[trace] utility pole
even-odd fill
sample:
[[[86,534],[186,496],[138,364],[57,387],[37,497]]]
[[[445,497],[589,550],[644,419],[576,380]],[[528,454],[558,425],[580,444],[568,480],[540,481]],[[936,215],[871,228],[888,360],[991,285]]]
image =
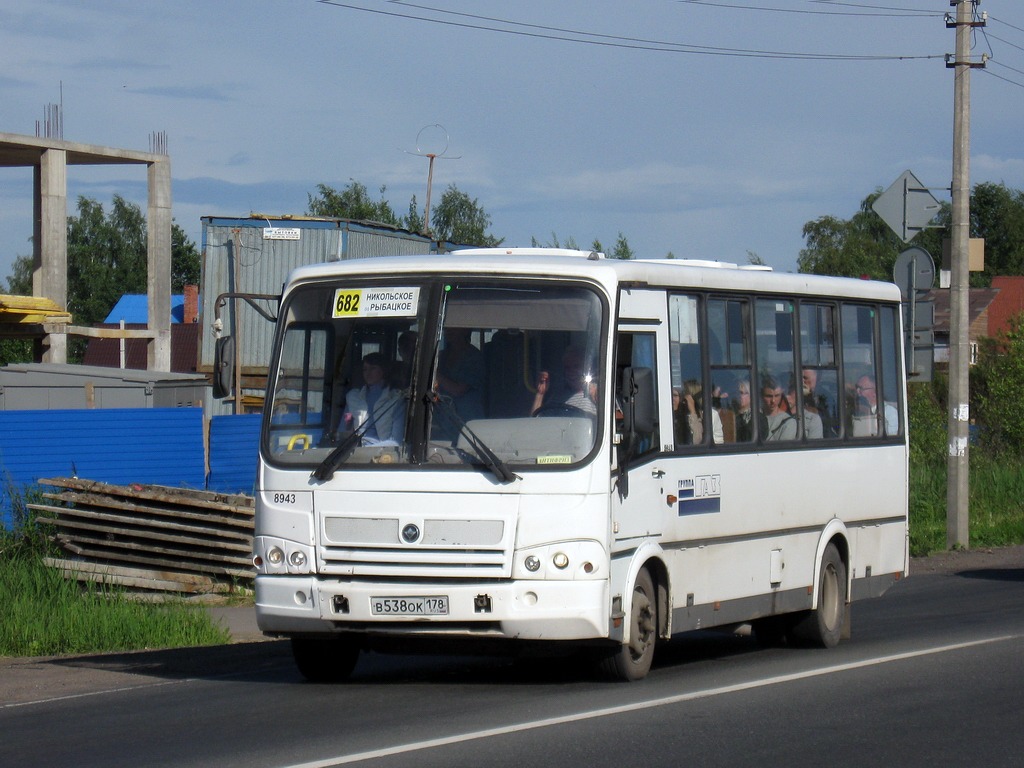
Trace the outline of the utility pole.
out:
[[[423,234],[430,235],[430,211],[434,162],[436,158],[451,159],[459,159],[459,157],[445,157],[450,143],[450,138],[444,126],[436,124],[422,128],[417,136],[416,152],[410,154],[427,157],[429,161],[423,224]],[[423,133],[429,130],[439,131],[443,136],[443,148],[438,152],[430,152],[422,150]]]
[[[950,0],[950,5],[956,7],[956,19],[946,16],[947,27],[956,29],[956,53],[946,60],[947,67],[953,68],[955,77],[953,147],[950,302],[950,334],[947,484],[947,548],[969,547],[969,300],[970,185],[969,178],[970,132],[970,72],[972,68],[984,66],[984,59],[979,63],[971,62],[970,55],[973,27],[984,25],[984,20],[975,21],[974,8],[980,0]]]

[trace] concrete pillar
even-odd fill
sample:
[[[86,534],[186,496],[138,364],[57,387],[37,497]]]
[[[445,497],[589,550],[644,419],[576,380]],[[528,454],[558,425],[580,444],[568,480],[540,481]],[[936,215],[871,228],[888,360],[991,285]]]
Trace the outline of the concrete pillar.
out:
[[[167,372],[171,371],[171,306],[171,178],[169,157],[148,164],[148,200],[147,223],[148,249],[148,328],[156,334],[148,346],[148,370]]]
[[[39,163],[34,170],[34,209],[35,216],[33,246],[33,295],[51,299],[62,307],[67,307],[67,193],[66,150],[42,149]],[[43,341],[36,355],[42,362],[63,364],[67,362],[67,334],[49,334]]]

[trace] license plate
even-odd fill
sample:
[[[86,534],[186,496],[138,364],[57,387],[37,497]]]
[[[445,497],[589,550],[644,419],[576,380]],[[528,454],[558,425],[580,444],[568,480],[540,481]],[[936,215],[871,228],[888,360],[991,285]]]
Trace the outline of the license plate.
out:
[[[371,597],[371,614],[378,615],[423,616],[448,615],[448,596],[418,596],[416,597]]]

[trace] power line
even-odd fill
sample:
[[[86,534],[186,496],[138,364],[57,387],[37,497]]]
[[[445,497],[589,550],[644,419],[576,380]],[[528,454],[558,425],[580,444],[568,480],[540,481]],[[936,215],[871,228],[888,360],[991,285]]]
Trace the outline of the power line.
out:
[[[1014,25],[995,17],[989,16],[988,21],[999,23],[1009,27],[1018,31],[1024,32],[1024,28],[1018,27]]]
[[[985,37],[993,39],[1018,50],[1024,51],[1024,47],[1013,43],[1009,41],[987,32],[985,32]]]
[[[1003,81],[1018,87],[1024,88],[1024,83],[1018,82],[1009,78],[996,74],[986,67],[982,72]],[[1024,75],[1024,71],[1020,70],[1001,64],[993,59],[989,59],[987,63],[989,65],[994,64],[1010,70],[1019,74]]]
[[[434,18],[426,16],[361,6],[334,0],[317,0],[322,4],[363,12],[447,26],[494,32],[517,36],[615,48],[673,53],[753,58],[848,61],[890,61],[943,59],[945,54],[923,55],[904,55],[828,54],[762,50],[708,46],[601,34],[474,15],[430,7],[402,3],[401,6],[436,13],[504,25],[498,26]],[[510,26],[542,31],[525,31],[521,29],[509,29]]]
[[[812,15],[822,15],[852,17],[902,17],[919,18],[940,16],[944,14],[933,10],[917,9],[903,9],[894,7],[846,2],[831,2],[827,0],[810,0],[810,2],[826,2],[830,6],[839,6],[866,9],[862,11],[850,11],[799,9],[764,6],[739,5],[711,0],[677,0],[682,3],[687,4],[743,10]]]

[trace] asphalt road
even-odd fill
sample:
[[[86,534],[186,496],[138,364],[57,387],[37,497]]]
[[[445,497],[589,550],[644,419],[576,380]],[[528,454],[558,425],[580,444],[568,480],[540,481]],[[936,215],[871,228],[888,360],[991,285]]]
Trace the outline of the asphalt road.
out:
[[[829,651],[781,648],[762,651],[749,637],[704,633],[687,634],[663,649],[648,680],[633,685],[604,683],[557,659],[516,661],[490,658],[365,656],[350,683],[330,687],[305,683],[293,667],[286,642],[248,642],[217,648],[42,660],[0,660],[0,766],[323,766],[353,764],[381,767],[569,765],[626,766],[832,765],[849,766],[1024,765],[1024,734],[1021,697],[1024,686],[1024,547],[985,553],[950,554],[915,563],[911,576],[882,598],[854,605],[852,639]]]

